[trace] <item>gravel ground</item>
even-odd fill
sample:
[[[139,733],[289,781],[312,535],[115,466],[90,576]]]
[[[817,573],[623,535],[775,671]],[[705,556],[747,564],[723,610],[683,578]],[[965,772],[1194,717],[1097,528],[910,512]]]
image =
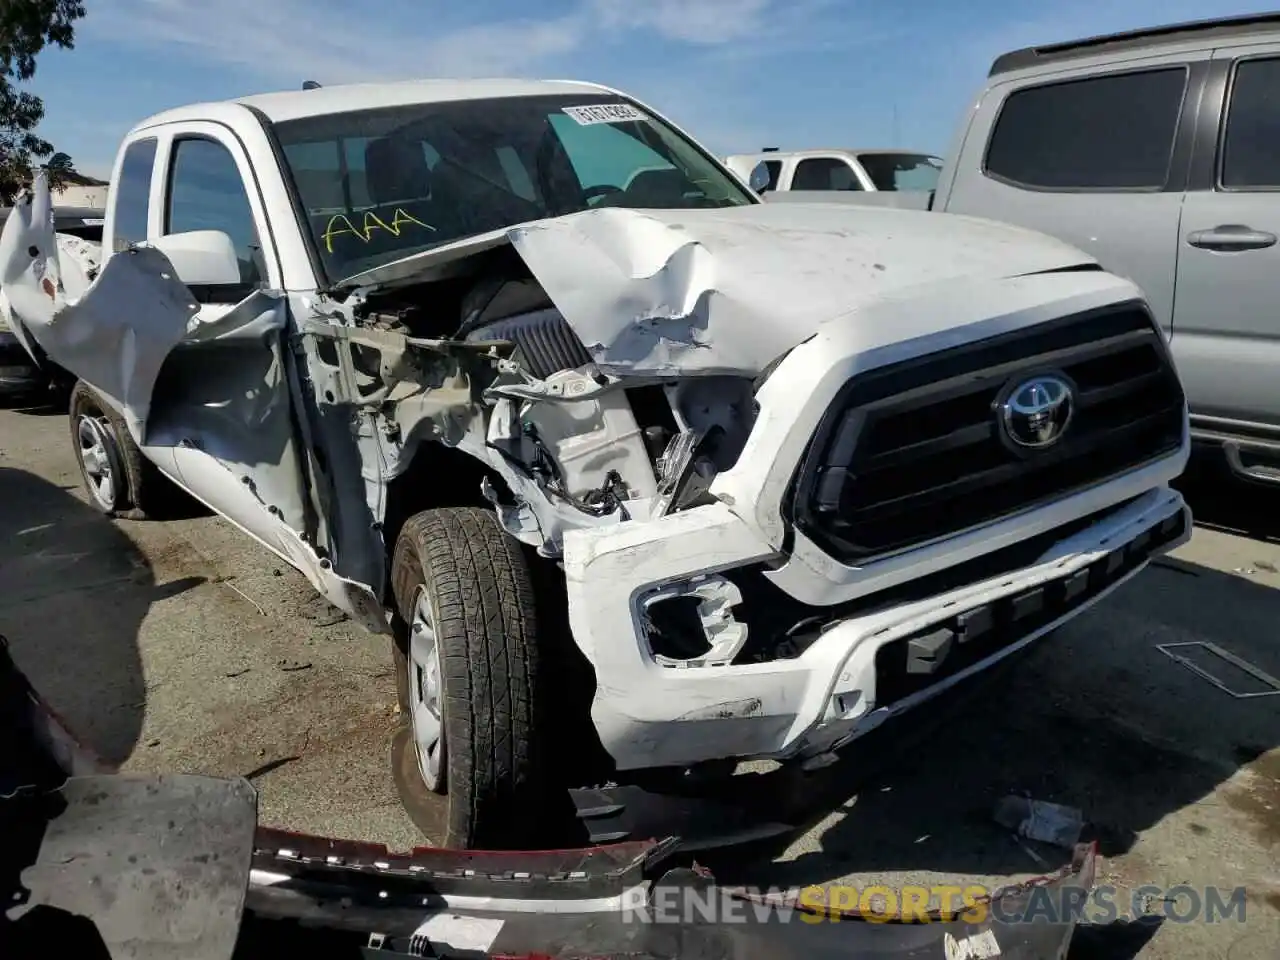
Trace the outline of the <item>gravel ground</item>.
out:
[[[784,845],[715,863],[721,879],[781,886],[846,882],[950,882],[958,876],[999,880],[1042,873],[1061,862],[1060,850],[1016,842],[989,820],[993,801],[1011,790],[1078,806],[1102,834],[1103,880],[1127,892],[1144,885],[1248,888],[1246,923],[1110,925],[1083,929],[1071,957],[1274,959],[1280,943],[1280,697],[1233,698],[1157,651],[1156,643],[1210,641],[1280,677],[1280,512],[1274,495],[1207,477],[1187,484],[1199,524],[1192,542],[1050,639],[924,738],[900,739],[895,731],[822,776],[844,786],[849,799]],[[32,681],[101,754],[135,772],[168,770],[249,777],[259,789],[262,823],[408,848],[426,842],[402,812],[391,780],[388,741],[397,720],[389,643],[355,629],[314,596],[303,578],[225,523],[208,515],[167,522],[108,522],[85,506],[64,414],[9,408],[0,416],[0,627]]]

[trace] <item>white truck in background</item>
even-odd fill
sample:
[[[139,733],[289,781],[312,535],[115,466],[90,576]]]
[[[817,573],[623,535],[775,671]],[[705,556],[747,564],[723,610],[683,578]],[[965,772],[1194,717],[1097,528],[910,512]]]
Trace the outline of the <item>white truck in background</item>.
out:
[[[819,149],[792,151],[766,149],[758,153],[731,155],[725,159],[729,168],[749,182],[771,201],[814,200],[810,193],[821,192],[823,202],[839,202],[846,197],[861,205],[925,209],[942,173],[944,160],[930,154],[893,149]],[[797,198],[788,195],[795,192],[801,193]]]

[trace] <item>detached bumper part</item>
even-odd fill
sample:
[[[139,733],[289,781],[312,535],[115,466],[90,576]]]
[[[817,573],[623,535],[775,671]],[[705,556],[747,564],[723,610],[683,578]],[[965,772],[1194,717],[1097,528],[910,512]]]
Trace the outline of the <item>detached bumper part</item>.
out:
[[[1072,864],[1057,874],[998,891],[971,911],[881,923],[850,913],[816,913],[791,898],[765,898],[744,889],[717,886],[707,874],[684,868],[662,870],[663,845],[633,844],[579,851],[579,871],[569,870],[567,853],[498,854],[421,851],[416,857],[388,859],[377,847],[339,843],[327,847],[307,838],[283,859],[266,849],[259,852],[247,907],[258,920],[322,925],[327,939],[344,930],[376,957],[610,958],[680,960],[856,960],[860,957],[998,957],[1010,960],[1055,960],[1064,957],[1096,871],[1096,853],[1092,845],[1077,846]]]
[[[95,763],[33,691],[0,640],[0,712],[10,733],[0,753],[0,823],[8,842],[0,846],[0,891],[7,905],[0,915],[0,953],[25,958],[81,953],[112,958],[229,960],[238,946],[253,956],[326,955],[340,942],[374,957],[594,958],[728,960],[855,960],[859,957],[998,956],[1012,960],[1049,960],[1065,956],[1083,897],[1095,882],[1095,850],[1078,846],[1073,865],[1050,877],[994,893],[979,911],[882,923],[846,914],[817,915],[796,899],[772,900],[743,889],[720,887],[703,871],[667,867],[678,838],[574,850],[537,852],[420,850],[395,856],[379,845],[326,839],[255,827],[255,795],[247,782],[195,777],[88,775],[57,785],[65,774],[94,769]],[[1047,918],[1031,902],[1046,898],[1060,908]]]

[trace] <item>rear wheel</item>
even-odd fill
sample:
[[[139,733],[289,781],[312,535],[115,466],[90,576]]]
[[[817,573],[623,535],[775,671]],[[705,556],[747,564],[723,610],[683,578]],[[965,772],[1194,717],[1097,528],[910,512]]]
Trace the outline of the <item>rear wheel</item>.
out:
[[[517,848],[536,844],[545,836],[550,782],[539,740],[544,732],[534,592],[527,563],[519,545],[503,531],[492,511],[469,508],[445,508],[415,514],[403,526],[394,551],[391,573],[397,613],[396,662],[401,708],[408,729],[396,738],[396,781],[409,816],[436,841],[453,848]]]
[[[79,381],[71,392],[69,407],[71,432],[81,476],[91,505],[104,514],[130,519],[142,519],[149,515],[154,516],[163,511],[170,488],[166,478],[144,457],[129,433],[121,417],[108,407],[88,385]]]

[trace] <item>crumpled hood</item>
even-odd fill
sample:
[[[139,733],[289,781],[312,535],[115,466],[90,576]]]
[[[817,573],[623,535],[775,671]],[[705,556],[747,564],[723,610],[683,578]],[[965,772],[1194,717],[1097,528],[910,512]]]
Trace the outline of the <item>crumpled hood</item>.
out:
[[[1049,237],[1009,225],[951,214],[819,204],[756,205],[726,209],[646,210],[603,208],[511,228],[508,238],[604,372],[620,374],[757,374],[776,358],[813,335],[824,323],[847,321],[863,305],[919,287],[955,280],[994,280],[1094,263],[1090,255]],[[947,316],[938,316],[938,329],[951,325]]]

